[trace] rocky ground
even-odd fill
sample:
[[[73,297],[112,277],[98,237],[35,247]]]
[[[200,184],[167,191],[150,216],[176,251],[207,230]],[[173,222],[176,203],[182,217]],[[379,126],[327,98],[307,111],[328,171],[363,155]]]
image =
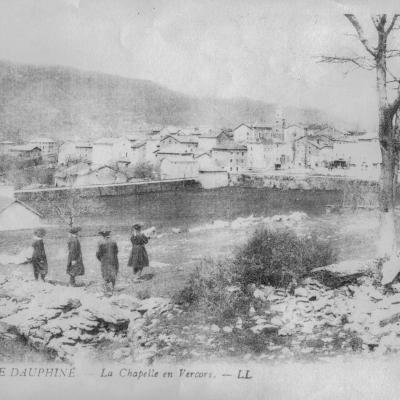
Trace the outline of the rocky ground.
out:
[[[20,276],[0,277],[0,335],[4,338],[24,338],[29,346],[46,353],[55,359],[72,361],[77,357],[89,357],[111,359],[122,362],[151,362],[155,360],[171,361],[205,359],[238,358],[244,360],[276,360],[292,358],[305,359],[357,352],[371,353],[379,355],[400,351],[400,285],[394,285],[391,293],[385,293],[379,283],[379,263],[373,260],[369,262],[349,261],[315,271],[315,277],[308,278],[292,290],[286,291],[266,286],[253,287],[253,301],[246,313],[229,320],[215,321],[204,313],[195,313],[173,304],[168,298],[156,298],[140,299],[123,293],[107,297],[100,293],[90,292],[86,287],[74,288],[28,280]],[[322,272],[335,276],[333,288],[322,284]],[[239,287],[227,287],[228,292],[234,293]]]
[[[96,351],[104,346],[117,349],[112,356],[116,359],[123,357],[131,356],[139,359],[140,346],[134,351],[136,341],[131,340],[133,336],[153,313],[164,313],[172,306],[168,299],[158,298],[153,298],[142,300],[123,294],[107,297],[100,293],[93,293],[81,287],[74,288],[29,280],[19,277],[4,277],[0,278],[0,336],[6,339],[24,338],[27,344],[40,351],[48,353],[54,358],[65,361],[73,360],[77,356],[90,355],[96,357]]]

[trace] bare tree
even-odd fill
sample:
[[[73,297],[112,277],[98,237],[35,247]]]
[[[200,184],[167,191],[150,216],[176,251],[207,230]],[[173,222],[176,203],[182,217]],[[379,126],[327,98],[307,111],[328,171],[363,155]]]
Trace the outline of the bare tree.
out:
[[[373,43],[367,37],[357,17],[351,13],[344,15],[353,27],[356,33],[356,37],[364,49],[364,56],[324,56],[321,61],[330,63],[351,64],[356,69],[364,69],[376,72],[376,85],[378,104],[378,135],[382,159],[380,179],[379,205],[381,210],[380,249],[381,254],[391,254],[395,249],[394,213],[399,162],[399,124],[398,112],[400,105],[400,75],[396,76],[392,69],[396,67],[396,57],[398,62],[400,55],[400,48],[388,48],[389,38],[392,43],[396,37],[395,33],[399,28],[399,13],[391,16],[384,14],[371,16],[373,27],[376,32],[376,38]]]
[[[64,199],[58,202],[53,204],[53,208],[56,215],[70,228],[76,224],[77,218],[95,213],[101,214],[104,210],[102,203],[96,199],[87,198],[83,198],[76,194],[68,193]]]

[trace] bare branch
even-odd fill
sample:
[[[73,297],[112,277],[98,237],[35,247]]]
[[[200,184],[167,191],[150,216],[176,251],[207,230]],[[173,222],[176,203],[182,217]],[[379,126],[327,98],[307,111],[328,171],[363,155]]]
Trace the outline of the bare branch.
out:
[[[367,70],[373,70],[376,66],[367,62],[371,60],[368,60],[364,57],[352,57],[330,56],[322,56],[319,61],[319,62],[324,63],[335,63],[340,64],[351,63],[355,65],[359,68]]]
[[[356,17],[352,14],[345,14],[345,16],[353,26],[355,29],[358,35],[358,37],[361,42],[367,51],[375,58],[376,58],[376,51],[375,51],[371,48],[369,43],[365,36],[364,32]]]
[[[390,24],[385,33],[387,34],[385,35],[389,35],[389,34],[392,30],[393,29],[396,22],[399,16],[399,14],[394,14],[394,15]]]

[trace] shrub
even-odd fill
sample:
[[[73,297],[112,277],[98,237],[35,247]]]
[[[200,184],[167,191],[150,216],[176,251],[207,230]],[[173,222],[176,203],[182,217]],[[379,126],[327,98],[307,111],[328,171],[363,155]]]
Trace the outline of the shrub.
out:
[[[334,263],[336,260],[336,255],[330,243],[319,238],[315,235],[300,237],[294,233],[289,231],[272,231],[267,229],[263,229],[255,232],[246,245],[238,252],[235,262],[238,268],[238,279],[242,285],[257,284],[271,285],[275,287],[286,287],[304,277],[314,268]]]
[[[179,304],[184,304],[196,309],[205,311],[210,316],[215,316],[226,319],[234,318],[239,313],[248,309],[248,299],[240,288],[235,286],[237,279],[235,265],[229,262],[217,263],[211,260],[203,260],[201,264],[197,266],[191,274],[185,287],[174,297],[174,301]]]

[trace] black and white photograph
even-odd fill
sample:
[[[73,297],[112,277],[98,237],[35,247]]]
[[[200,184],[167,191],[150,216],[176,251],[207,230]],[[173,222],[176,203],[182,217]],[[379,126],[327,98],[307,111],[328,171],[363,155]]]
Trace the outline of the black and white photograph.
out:
[[[4,399],[205,399],[321,400],[330,399],[398,399],[400,385],[400,5],[389,1],[321,0],[0,0],[0,390]]]

